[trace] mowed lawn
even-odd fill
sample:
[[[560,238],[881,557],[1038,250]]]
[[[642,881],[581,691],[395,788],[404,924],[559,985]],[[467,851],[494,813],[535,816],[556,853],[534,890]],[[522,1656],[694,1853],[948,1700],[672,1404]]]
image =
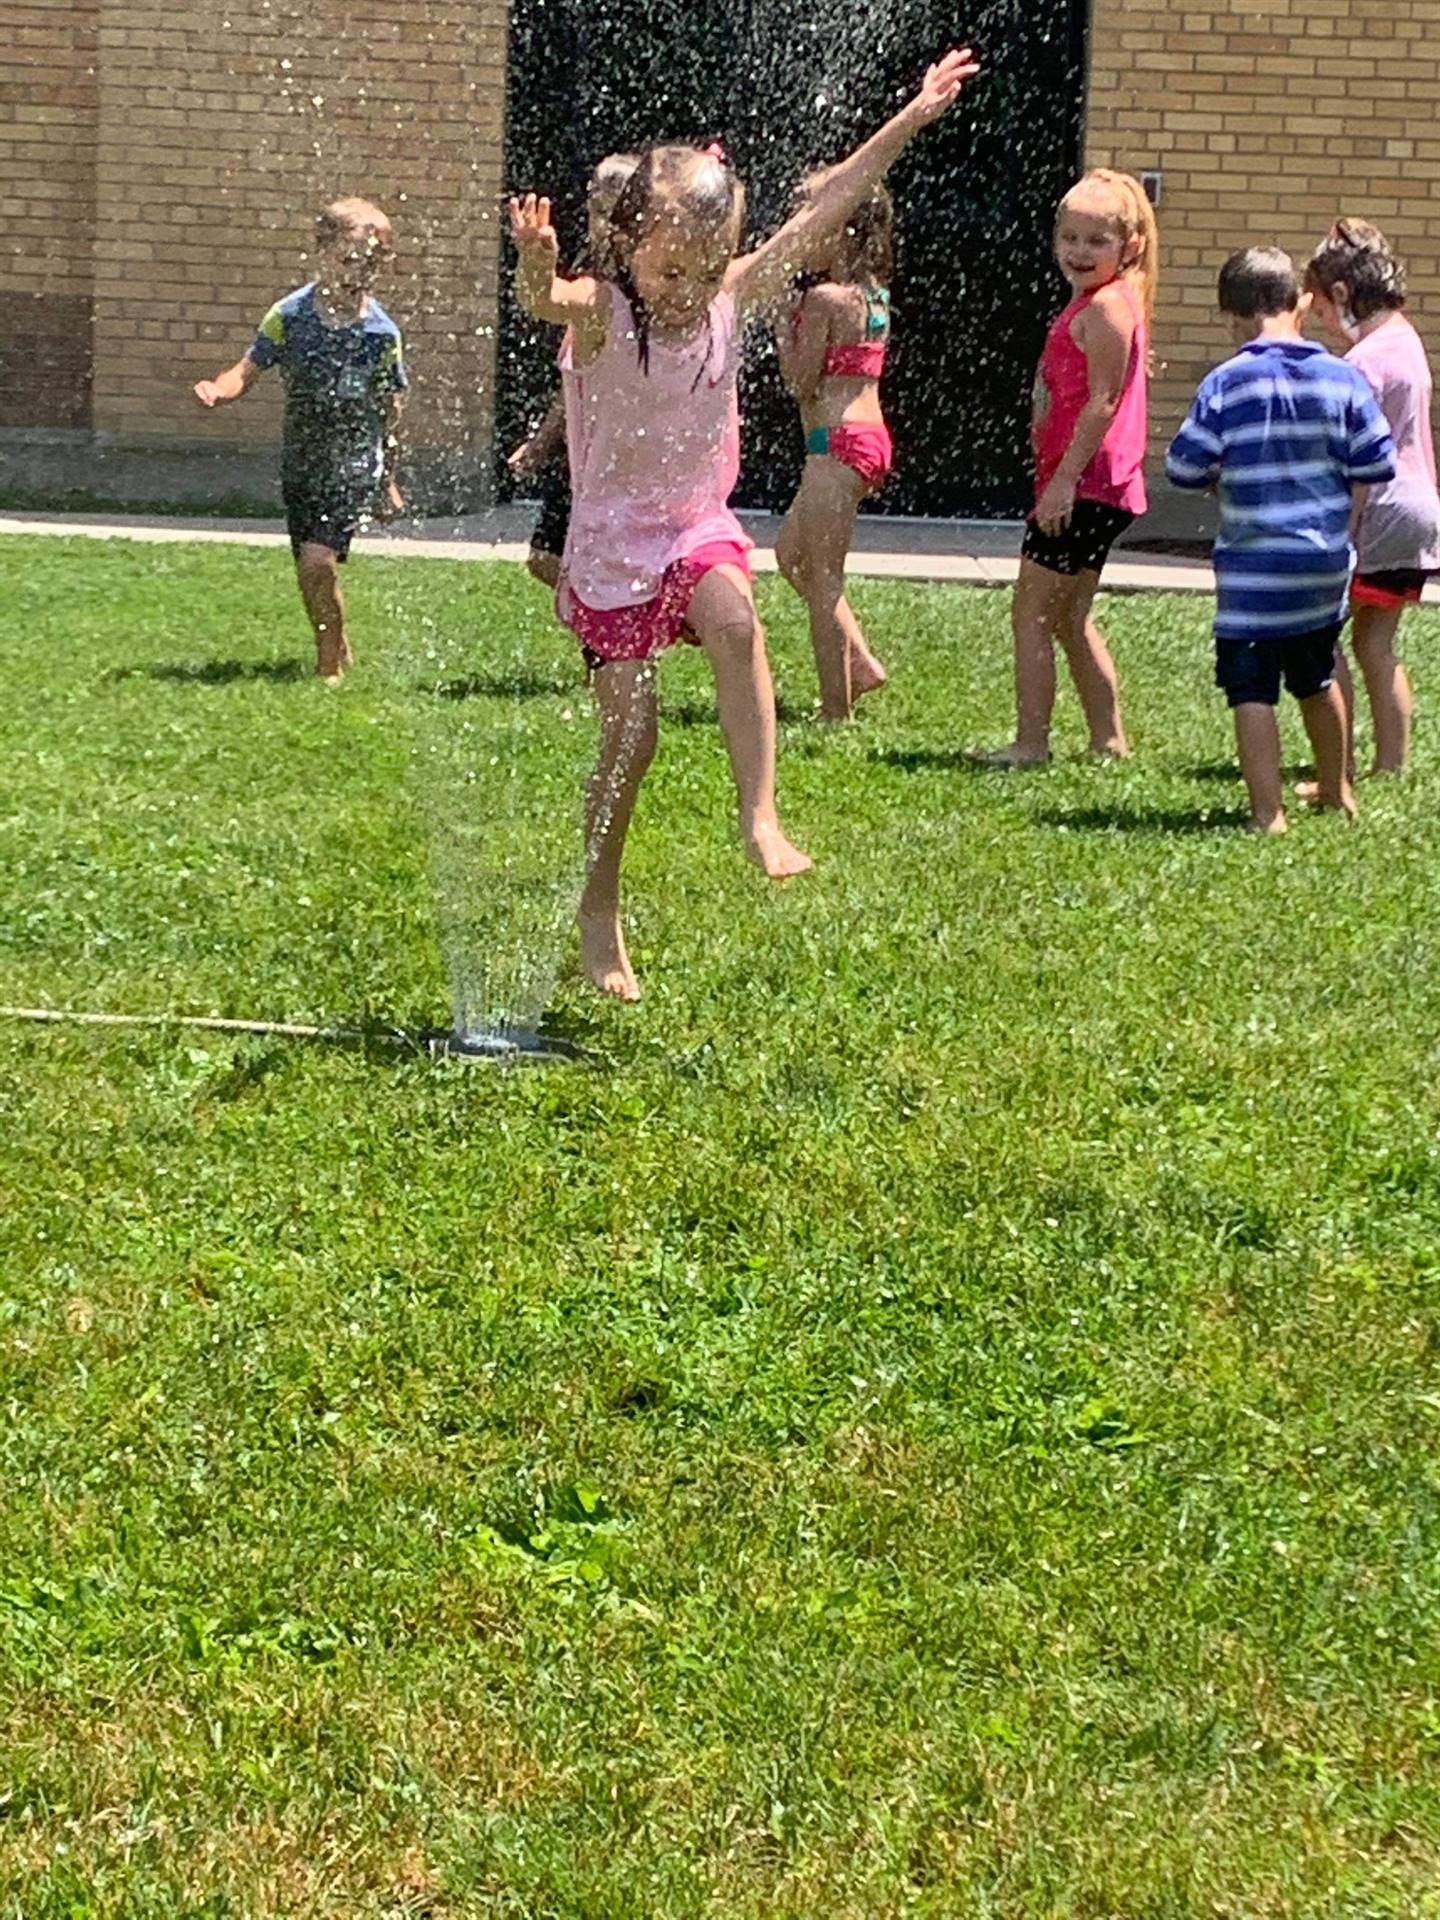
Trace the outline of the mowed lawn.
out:
[[[1067,692],[1053,770],[1015,777],[968,770],[962,748],[1006,737],[1008,610],[1002,594],[858,584],[854,597],[895,679],[844,734],[808,720],[814,675],[794,601],[762,589],[783,704],[782,803],[817,872],[776,890],[743,863],[704,661],[683,650],[665,662],[663,747],[631,843],[629,924],[647,999],[633,1011],[595,1005],[567,966],[554,1015],[595,1064],[507,1071],[440,1063],[384,1035],[447,1021],[425,836],[471,816],[523,746],[551,814],[589,740],[573,653],[519,569],[358,556],[348,573],[361,668],[338,692],[313,684],[287,557],[271,550],[7,538],[0,550],[0,1001],[336,1021],[369,1031],[365,1045],[0,1023],[0,1905],[5,1920],[262,1916],[802,1920],[1257,1920],[1440,1915],[1440,738],[1440,620],[1425,612],[1407,644],[1423,706],[1412,780],[1363,790],[1359,825],[1298,816],[1288,841],[1248,838],[1223,703],[1210,684],[1207,603],[1163,596],[1105,601],[1138,757],[1126,767],[1085,764]]]

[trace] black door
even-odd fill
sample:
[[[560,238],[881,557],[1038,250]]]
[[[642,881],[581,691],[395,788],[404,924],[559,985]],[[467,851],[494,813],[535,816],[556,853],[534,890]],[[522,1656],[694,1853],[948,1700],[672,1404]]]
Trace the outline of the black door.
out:
[[[875,509],[909,515],[1012,517],[1030,504],[1028,425],[1032,375],[1047,323],[1066,296],[1050,252],[1055,203],[1078,169],[1084,92],[1086,0],[974,0],[965,16],[939,0],[511,0],[507,184],[551,193],[565,259],[573,258],[583,231],[583,188],[595,161],[608,151],[661,141],[722,139],[748,189],[750,237],[763,236],[782,220],[801,175],[840,157],[869,133],[914,89],[927,63],[955,41],[969,39],[986,65],[960,105],[917,140],[891,174],[898,224],[894,343],[882,394],[896,440],[897,472]],[[792,495],[803,455],[795,409],[781,388],[767,337],[756,327],[748,339],[742,397],[744,454],[738,504],[781,508]],[[507,248],[502,297],[498,452],[513,446],[553,391],[555,334],[522,316],[513,302],[513,253]]]

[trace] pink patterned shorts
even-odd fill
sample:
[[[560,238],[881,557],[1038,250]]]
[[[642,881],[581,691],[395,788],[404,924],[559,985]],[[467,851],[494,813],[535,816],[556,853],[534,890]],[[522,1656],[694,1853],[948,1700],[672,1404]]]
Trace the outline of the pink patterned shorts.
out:
[[[749,552],[734,541],[716,541],[703,546],[666,568],[657,594],[641,604],[610,609],[588,608],[563,582],[556,601],[558,618],[576,634],[591,669],[613,662],[650,659],[683,637],[698,645],[685,626],[691,599],[703,575],[719,565],[736,566],[750,578]]]

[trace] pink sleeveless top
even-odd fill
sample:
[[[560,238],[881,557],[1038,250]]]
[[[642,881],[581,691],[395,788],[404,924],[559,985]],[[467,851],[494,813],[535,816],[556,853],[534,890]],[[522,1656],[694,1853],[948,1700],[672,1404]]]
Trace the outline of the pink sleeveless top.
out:
[[[1146,510],[1147,500],[1143,469],[1148,437],[1148,332],[1138,294],[1128,280],[1122,280],[1137,321],[1123,396],[1099,450],[1085,470],[1077,489],[1077,498],[1101,502],[1138,515]],[[1092,302],[1098,289],[1076,296],[1051,325],[1039,366],[1033,436],[1038,499],[1062,462],[1090,393],[1087,358],[1070,333],[1073,322]]]
[[[610,284],[611,316],[605,345],[595,359],[577,371],[571,354],[561,349],[573,503],[561,584],[588,608],[603,609],[640,605],[656,596],[667,567],[711,543],[728,542],[748,550],[752,544],[727,504],[738,477],[740,455],[737,389],[740,343],[734,297],[722,293],[711,303],[707,324],[678,346],[650,337],[648,369],[640,367],[632,309],[618,288]]]

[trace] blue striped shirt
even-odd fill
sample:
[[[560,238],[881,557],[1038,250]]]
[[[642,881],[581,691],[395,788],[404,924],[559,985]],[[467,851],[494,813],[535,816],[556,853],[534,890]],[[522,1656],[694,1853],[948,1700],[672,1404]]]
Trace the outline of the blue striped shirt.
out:
[[[1203,380],[1186,421],[1167,452],[1167,475],[1177,487],[1218,487],[1221,526],[1214,553],[1218,600],[1215,630],[1219,637],[1252,639],[1303,634],[1344,620],[1353,558],[1349,533],[1353,485],[1387,482],[1396,472],[1394,444],[1368,381],[1355,369],[1311,341],[1261,338],[1247,345]]]

